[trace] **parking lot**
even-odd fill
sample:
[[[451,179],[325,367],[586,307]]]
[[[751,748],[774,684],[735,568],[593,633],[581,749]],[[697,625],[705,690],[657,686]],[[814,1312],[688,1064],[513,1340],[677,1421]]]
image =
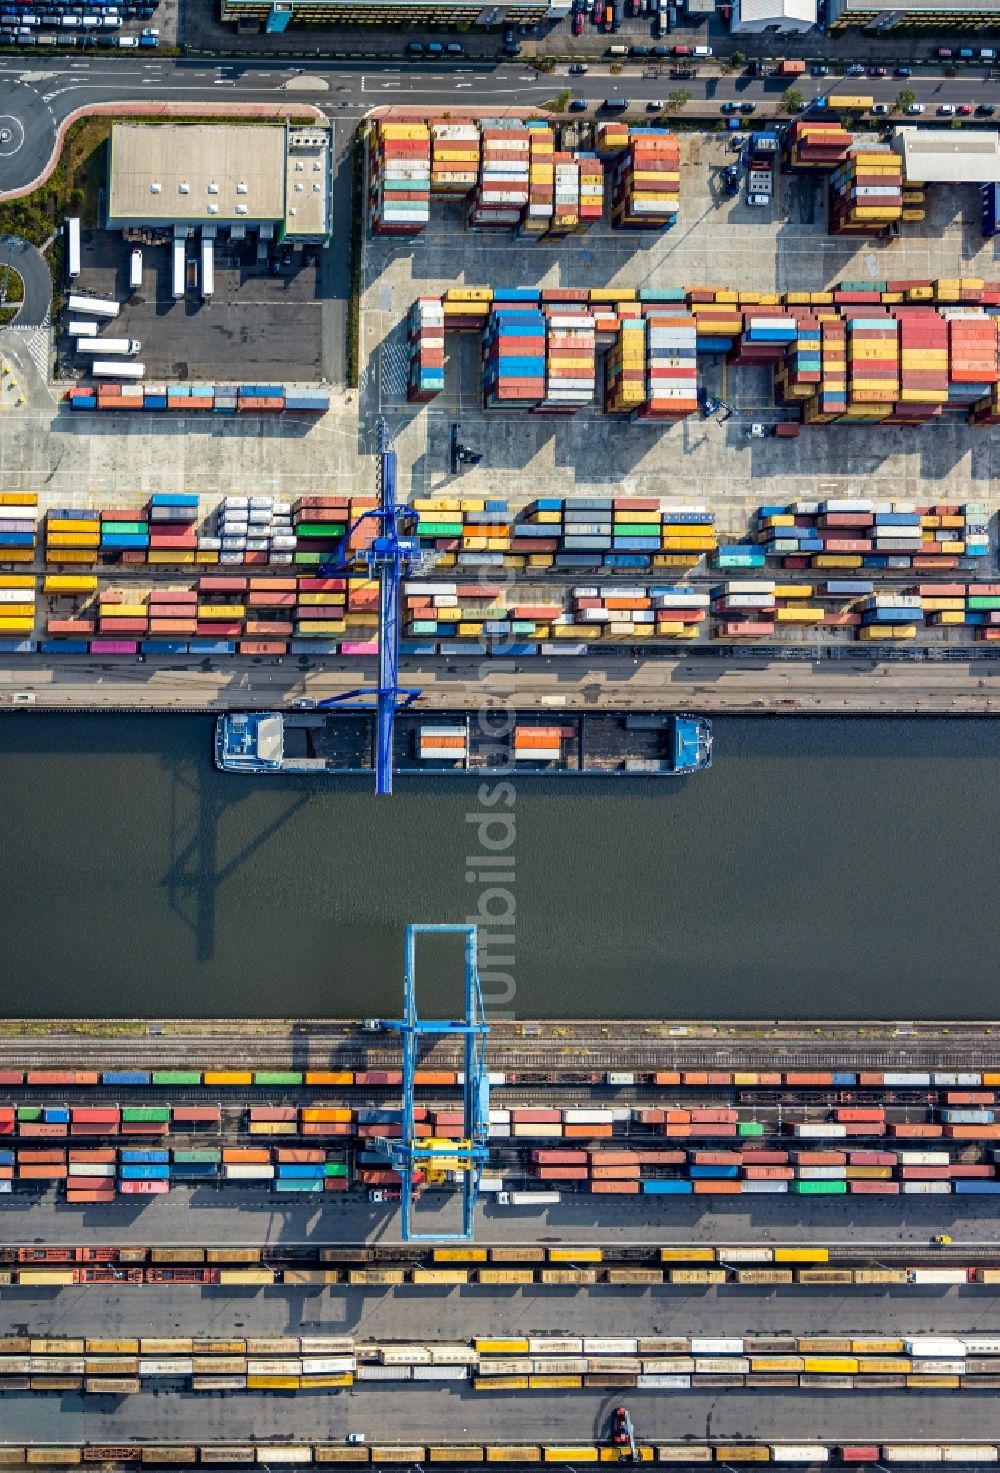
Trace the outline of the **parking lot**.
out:
[[[142,286],[133,294],[129,288],[130,256],[137,243],[123,240],[121,233],[96,230],[84,233],[81,252],[81,273],[74,290],[120,301],[121,313],[101,330],[105,336],[138,340],[142,349],[135,355],[146,367],[146,377],[185,381],[211,380],[314,381],[322,378],[322,316],[317,253],[294,252],[291,265],[273,275],[270,256],[259,261],[256,237],[242,242],[219,240],[216,245],[214,295],[204,302],[196,284],[198,272],[188,272],[189,285],[184,297],[176,301],[172,294],[171,246],[167,244],[143,245]],[[86,358],[73,352],[72,341],[64,335],[58,344],[66,376],[87,374]],[[192,236],[187,251],[189,264],[196,260],[201,241]]]
[[[363,303],[364,427],[383,411],[394,429],[404,477],[412,467],[413,493],[524,496],[580,493],[646,495],[670,493],[714,507],[722,532],[742,533],[747,510],[767,497],[776,500],[827,495],[928,498],[927,483],[933,483],[935,499],[990,498],[1000,459],[989,432],[971,428],[959,412],[921,430],[860,426],[815,426],[794,439],[749,439],[749,424],[796,417],[793,412],[775,405],[767,368],[730,368],[716,355],[699,357],[699,382],[732,406],[734,413],[724,424],[692,417],[672,426],[632,425],[603,414],[598,404],[567,419],[520,412],[482,412],[479,384],[480,336],[473,332],[448,334],[446,390],[426,407],[406,405],[406,315],[413,298],[455,285],[631,287],[718,285],[753,291],[819,290],[845,278],[998,276],[994,242],[982,240],[977,187],[943,185],[927,189],[927,217],[891,241],[828,236],[824,179],[810,174],[780,174],[770,208],[748,209],[745,193],[729,199],[720,186],[721,169],[737,156],[724,135],[682,132],[681,213],[677,226],[660,234],[613,230],[607,222],[559,242],[527,244],[504,232],[463,232],[459,206],[432,200],[430,224],[422,234],[400,242],[373,236],[366,241]],[[460,419],[463,443],[483,453],[482,463],[455,480],[448,472],[448,425]]]

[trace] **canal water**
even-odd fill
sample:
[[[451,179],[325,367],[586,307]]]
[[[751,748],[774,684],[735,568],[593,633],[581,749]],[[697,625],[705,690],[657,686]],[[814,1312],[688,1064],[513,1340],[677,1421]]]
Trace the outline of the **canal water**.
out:
[[[400,1004],[403,927],[408,920],[460,921],[487,914],[493,1006],[521,1017],[987,1017],[996,1014],[996,898],[1000,891],[1000,806],[992,795],[1000,754],[1000,724],[984,719],[716,719],[714,767],[685,781],[519,780],[512,794],[465,779],[405,780],[392,800],[376,800],[363,780],[240,778],[213,769],[209,718],[22,713],[0,719],[0,825],[4,872],[0,916],[0,1012],[36,1016],[350,1016],[394,1013]],[[457,1013],[459,957],[430,954],[419,976],[423,1012]]]

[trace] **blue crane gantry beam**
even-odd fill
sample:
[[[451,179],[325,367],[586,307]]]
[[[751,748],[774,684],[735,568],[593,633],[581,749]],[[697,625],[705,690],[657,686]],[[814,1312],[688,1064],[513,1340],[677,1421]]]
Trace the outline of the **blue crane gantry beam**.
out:
[[[408,924],[406,931],[403,1019],[381,1022],[382,1028],[400,1033],[402,1049],[402,1132],[400,1140],[381,1140],[376,1143],[401,1176],[402,1237],[404,1241],[469,1241],[474,1238],[475,1212],[482,1170],[488,1160],[489,1090],[486,1049],[489,1027],[485,1019],[477,962],[477,926],[457,924]],[[437,1035],[460,1035],[464,1037],[464,1138],[461,1144],[423,1145],[415,1139],[414,1084],[420,1038]],[[416,940],[422,934],[459,934],[465,937],[465,1021],[425,1021],[419,1017],[416,998]],[[458,1161],[462,1177],[462,1232],[452,1233],[413,1233],[413,1171],[422,1166],[432,1166],[436,1160]]]
[[[413,516],[408,503],[396,501],[396,454],[389,446],[386,422],[379,419],[379,507],[365,512],[348,527],[333,561],[324,565],[324,572],[348,572],[360,560],[366,564],[369,576],[379,580],[378,687],[359,687],[316,703],[319,708],[348,704],[376,711],[373,760],[377,795],[387,795],[392,793],[394,729],[396,711],[412,704],[421,693],[417,689],[399,686],[398,655],[402,580],[419,553],[419,540],[401,534],[400,522]],[[366,520],[377,520],[378,530],[370,545],[351,555],[350,538]]]

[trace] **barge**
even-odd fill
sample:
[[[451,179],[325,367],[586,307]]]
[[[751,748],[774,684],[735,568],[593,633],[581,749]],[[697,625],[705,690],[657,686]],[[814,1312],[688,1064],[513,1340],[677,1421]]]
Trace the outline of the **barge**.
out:
[[[680,777],[709,768],[712,758],[712,728],[709,719],[689,714],[607,712],[552,716],[542,712],[500,712],[491,708],[486,721],[469,711],[435,712],[433,717],[408,711],[397,714],[393,766],[397,775],[530,775]],[[292,709],[287,711],[222,713],[215,722],[214,762],[221,771],[254,775],[323,773],[332,777],[371,774],[375,716],[365,711]]]

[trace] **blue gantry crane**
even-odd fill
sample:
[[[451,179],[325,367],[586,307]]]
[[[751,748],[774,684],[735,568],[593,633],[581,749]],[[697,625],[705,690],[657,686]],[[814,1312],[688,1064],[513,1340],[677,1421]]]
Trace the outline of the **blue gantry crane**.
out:
[[[483,1169],[488,1160],[489,1088],[486,1055],[489,1027],[485,1019],[477,962],[477,926],[461,924],[414,924],[407,925],[404,976],[404,1003],[402,1020],[378,1020],[379,1028],[400,1033],[402,1049],[402,1130],[400,1139],[379,1138],[372,1143],[401,1176],[402,1241],[470,1241],[474,1238],[475,1212]],[[440,1035],[464,1037],[464,1123],[462,1139],[416,1139],[414,1115],[414,1083],[420,1039]],[[416,998],[416,942],[420,934],[444,935],[455,934],[464,936],[465,1020],[425,1021],[419,1017]],[[413,1172],[421,1169],[429,1186],[443,1183],[449,1171],[461,1175],[462,1231],[451,1233],[417,1233],[413,1231]]]
[[[419,555],[419,540],[405,534],[404,526],[414,513],[407,503],[397,501],[395,451],[390,448],[386,421],[379,419],[379,505],[351,522],[332,562],[325,564],[324,573],[348,572],[360,562],[366,566],[369,577],[379,579],[378,687],[359,687],[316,703],[321,709],[340,704],[375,709],[375,721],[373,762],[377,795],[392,793],[394,730],[396,711],[412,704],[421,692],[417,689],[400,686],[398,668],[401,592],[402,581]],[[352,554],[349,539],[366,520],[377,520],[379,530],[369,545]]]

